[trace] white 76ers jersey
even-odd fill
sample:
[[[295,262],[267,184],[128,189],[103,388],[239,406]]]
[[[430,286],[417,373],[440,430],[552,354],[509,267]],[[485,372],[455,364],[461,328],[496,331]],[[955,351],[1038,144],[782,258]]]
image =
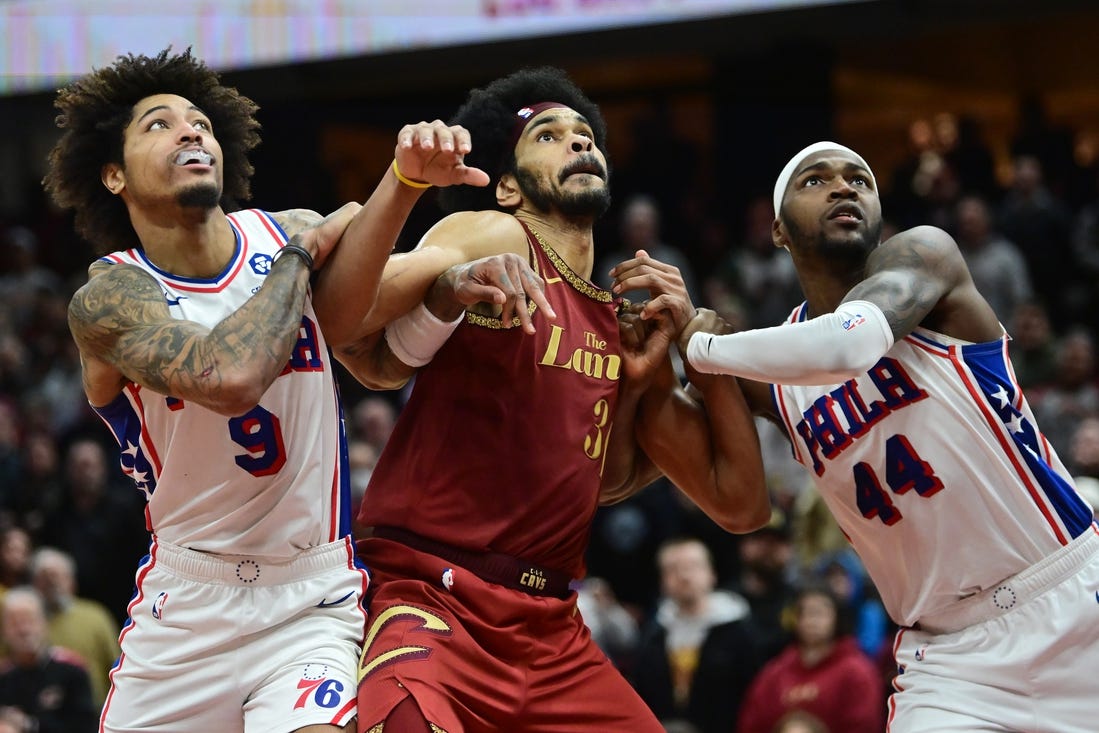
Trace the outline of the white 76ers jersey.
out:
[[[131,384],[111,403],[96,410],[119,442],[122,468],[147,495],[147,526],[161,539],[196,551],[287,558],[303,549],[329,543],[349,533],[350,516],[343,420],[329,354],[311,304],[307,299],[298,341],[286,366],[253,410],[232,419],[203,407]],[[255,209],[228,215],[237,241],[235,254],[223,272],[213,280],[181,278],[157,269],[139,249],[115,252],[103,260],[142,268],[159,282],[173,316],[213,327],[244,304],[262,285],[271,268],[272,256],[287,242],[287,236],[269,215]]]
[[[1037,563],[1091,527],[1093,511],[1078,494],[1063,464],[1041,433],[1017,383],[1007,355],[1007,339],[970,345],[924,329],[918,329],[897,343],[868,373],[842,384],[818,387],[775,385],[772,395],[791,439],[795,458],[813,474],[818,489],[865,565],[893,620],[904,626]],[[791,320],[805,319],[805,305],[796,309]]]

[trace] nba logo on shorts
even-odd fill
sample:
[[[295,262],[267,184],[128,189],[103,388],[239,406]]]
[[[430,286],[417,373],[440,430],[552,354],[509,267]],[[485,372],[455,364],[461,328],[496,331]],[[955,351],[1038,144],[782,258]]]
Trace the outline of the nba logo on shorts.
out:
[[[154,601],[152,605],[151,613],[154,618],[158,620],[162,619],[164,605],[165,605],[167,597],[167,592],[161,592]]]
[[[454,574],[452,568],[447,568],[443,573],[441,579],[442,584],[449,592],[454,585]]]
[[[925,644],[915,651],[915,661],[923,661],[925,658],[926,651],[929,645]]]

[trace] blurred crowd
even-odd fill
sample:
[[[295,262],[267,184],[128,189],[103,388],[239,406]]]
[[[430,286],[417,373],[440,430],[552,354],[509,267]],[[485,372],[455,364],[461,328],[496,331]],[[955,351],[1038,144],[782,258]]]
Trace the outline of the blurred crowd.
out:
[[[666,481],[659,481],[631,500],[599,510],[592,533],[587,578],[578,584],[580,608],[598,642],[672,731],[703,733],[859,733],[883,730],[890,676],[892,627],[859,561],[802,473],[777,427],[760,422],[759,428],[774,510],[767,527],[742,537],[723,532]],[[7,591],[0,601],[0,733],[19,714],[4,707],[26,692],[29,668],[64,683],[61,710],[33,710],[39,721],[61,714],[58,730],[91,730],[81,699],[91,711],[101,704],[134,585],[133,574],[148,545],[141,492],[122,477],[117,446],[83,397],[78,356],[67,327],[66,307],[93,256],[64,220],[43,205],[0,221],[0,590]],[[1050,124],[1036,100],[1025,100],[1008,155],[993,155],[975,122],[946,113],[912,122],[908,157],[892,171],[877,171],[888,231],[932,223],[954,234],[976,282],[1012,338],[1009,345],[1017,376],[1045,434],[1094,506],[1099,504],[1099,372],[1096,365],[1099,300],[1099,171],[1073,131]],[[597,283],[615,263],[641,249],[680,268],[696,304],[713,308],[738,327],[775,325],[801,301],[800,289],[789,255],[771,244],[770,179],[760,182],[759,195],[733,206],[699,173],[702,151],[649,119],[634,130],[637,154],[614,170],[615,205],[598,233]],[[343,376],[353,486],[360,495],[401,409],[403,393],[371,393]],[[660,144],[647,145],[644,136],[663,135]]]

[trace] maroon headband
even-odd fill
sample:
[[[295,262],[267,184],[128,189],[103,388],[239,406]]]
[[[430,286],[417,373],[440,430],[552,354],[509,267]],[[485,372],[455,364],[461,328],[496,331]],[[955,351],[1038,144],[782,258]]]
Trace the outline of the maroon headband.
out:
[[[505,149],[505,156],[513,152],[516,145],[523,132],[528,124],[535,116],[548,109],[557,108],[561,108],[572,109],[567,104],[545,101],[530,105],[522,108],[516,112],[516,117],[508,145]]]

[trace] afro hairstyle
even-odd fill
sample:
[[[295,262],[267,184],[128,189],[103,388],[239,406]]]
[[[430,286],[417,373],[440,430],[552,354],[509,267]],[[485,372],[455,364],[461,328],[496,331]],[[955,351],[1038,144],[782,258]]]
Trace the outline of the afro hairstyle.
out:
[[[480,168],[489,174],[491,181],[488,187],[454,186],[441,189],[437,200],[445,212],[498,209],[494,186],[503,174],[516,172],[514,150],[504,150],[510,140],[518,110],[542,102],[560,102],[587,118],[593,132],[595,145],[605,153],[606,125],[598,106],[559,68],[545,66],[525,68],[472,91],[449,123],[464,126],[470,133],[473,147],[464,159],[467,165]]]
[[[133,108],[141,99],[158,94],[176,94],[189,100],[208,115],[223,153],[224,186],[221,204],[226,212],[237,209],[236,201],[250,199],[250,179],[254,170],[247,153],[260,143],[259,124],[254,115],[259,106],[233,88],[221,85],[218,74],[192,55],[190,49],[173,56],[167,48],[154,57],[130,54],[118,56],[113,65],[98,69],[60,90],[54,103],[59,112],[55,123],[64,132],[49,155],[49,169],[42,183],[58,207],[74,210],[74,229],[95,247],[98,254],[141,246],[123,200],[106,189],[101,180],[102,167],[109,163],[123,165],[123,135],[133,116]]]

